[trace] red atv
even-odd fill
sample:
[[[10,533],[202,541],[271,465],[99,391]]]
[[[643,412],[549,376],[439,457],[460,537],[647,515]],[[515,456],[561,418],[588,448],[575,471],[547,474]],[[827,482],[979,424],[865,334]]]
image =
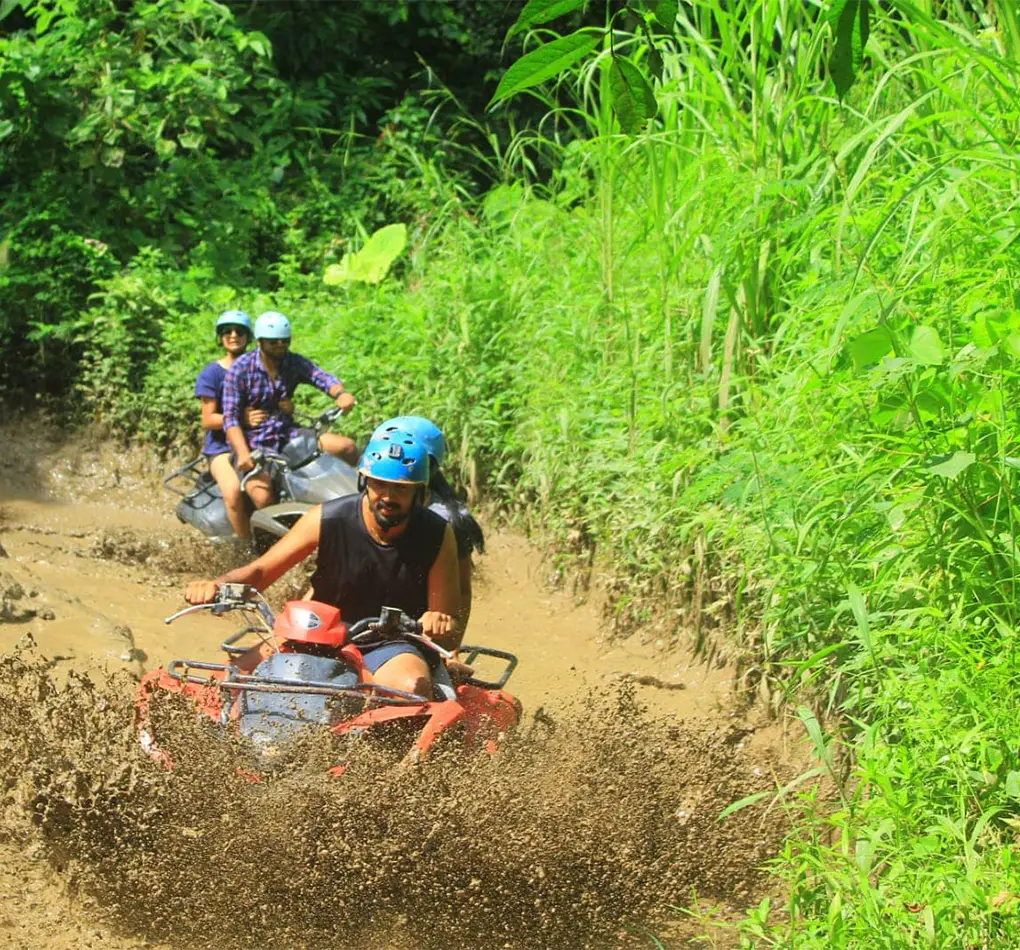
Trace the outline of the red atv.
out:
[[[393,608],[384,608],[379,618],[366,618],[348,628],[336,607],[314,601],[289,601],[277,618],[258,590],[242,584],[222,584],[214,603],[190,607],[168,618],[166,623],[201,609],[219,615],[236,609],[248,613],[250,623],[221,644],[229,663],[177,660],[146,675],[139,686],[137,708],[141,746],[152,756],[170,767],[170,755],[160,747],[150,709],[154,696],[162,691],[186,696],[204,718],[250,739],[256,750],[267,755],[308,727],[326,728],[334,735],[396,738],[412,761],[427,755],[440,737],[459,737],[467,748],[494,750],[502,735],[519,722],[521,704],[503,688],[518,663],[514,654],[484,647],[462,646],[459,655],[465,665],[495,660],[502,666],[493,682],[469,676],[455,686],[446,665],[453,655],[422,635],[420,624]],[[377,684],[365,667],[360,647],[397,638],[412,641],[432,657],[434,699]],[[340,775],[346,766],[338,761],[329,774]]]

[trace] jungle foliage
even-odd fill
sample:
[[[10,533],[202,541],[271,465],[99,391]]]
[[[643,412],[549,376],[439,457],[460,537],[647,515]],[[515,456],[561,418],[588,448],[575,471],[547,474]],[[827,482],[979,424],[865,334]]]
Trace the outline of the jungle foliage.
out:
[[[495,7],[481,0],[437,4],[410,0],[367,0],[359,3],[271,2],[234,7],[206,0],[119,1],[115,0],[5,0],[0,8],[0,341],[6,356],[0,375],[0,393],[12,403],[69,393],[94,323],[82,317],[90,299],[141,252],[158,254],[170,271],[193,275],[184,285],[186,307],[205,302],[193,288],[203,281],[272,288],[280,265],[318,270],[340,244],[397,217],[425,217],[437,199],[430,187],[406,188],[405,168],[420,156],[455,186],[477,187],[471,163],[450,161],[454,144],[433,121],[431,64],[443,68],[450,111],[482,104],[478,77],[497,66],[502,35],[515,14],[515,2]],[[158,322],[146,332],[159,336]]]
[[[0,156],[4,209],[0,305],[8,399],[26,393],[40,370],[73,387],[93,422],[167,445],[197,441],[196,413],[187,396],[198,368],[215,354],[210,326],[221,308],[281,309],[296,321],[295,347],[341,373],[359,398],[358,435],[388,414],[422,411],[440,422],[451,441],[450,473],[535,532],[569,568],[596,561],[611,580],[611,607],[621,633],[652,624],[704,646],[736,643],[745,659],[744,687],[776,710],[797,708],[820,764],[774,796],[797,826],[774,870],[788,881],[788,900],[749,910],[740,937],[750,947],[1013,947],[1020,922],[1020,720],[1018,484],[1020,477],[1020,290],[1017,281],[1020,18],[1011,0],[986,4],[959,0],[698,0],[596,4],[535,0],[511,10],[504,24],[520,47],[501,60],[493,39],[478,56],[489,77],[465,108],[453,86],[375,96],[370,67],[319,75],[317,63],[275,61],[283,45],[271,15],[253,21],[211,2],[114,3],[56,0],[18,10],[36,26],[0,39]],[[384,224],[405,223],[408,245],[387,275],[340,262]],[[408,11],[456,32],[463,5],[407,3]],[[339,92],[354,81],[363,94],[349,114]]]

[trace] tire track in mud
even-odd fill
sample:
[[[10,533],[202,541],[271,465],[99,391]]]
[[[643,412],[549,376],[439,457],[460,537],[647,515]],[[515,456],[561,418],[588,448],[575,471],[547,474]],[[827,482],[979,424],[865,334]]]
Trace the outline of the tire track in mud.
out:
[[[243,745],[210,733],[171,701],[165,704],[165,733],[178,767],[168,774],[140,754],[131,724],[136,673],[182,655],[212,658],[228,627],[214,620],[186,618],[168,629],[160,619],[181,606],[180,592],[197,563],[207,575],[226,566],[162,512],[128,507],[127,475],[146,485],[144,464],[120,461],[114,485],[102,449],[62,480],[61,494],[77,505],[25,497],[0,499],[0,599],[19,586],[12,622],[0,623],[0,769],[0,948],[251,947],[444,948],[523,948],[648,946],[647,933],[674,932],[674,946],[683,945],[675,908],[693,897],[739,908],[755,901],[767,882],[758,870],[785,831],[779,813],[749,807],[721,823],[715,819],[726,804],[773,785],[784,769],[775,729],[746,721],[730,709],[728,670],[709,670],[646,644],[602,640],[597,610],[541,587],[542,563],[520,539],[495,533],[481,566],[469,639],[517,651],[522,663],[510,686],[526,706],[523,726],[496,758],[441,755],[424,767],[397,772],[380,764],[377,750],[358,747],[343,781],[323,778],[333,751],[314,736],[281,759],[269,781],[254,785],[237,776],[252,761]],[[277,601],[302,585],[300,573],[273,590]],[[39,646],[14,650],[27,631]]]

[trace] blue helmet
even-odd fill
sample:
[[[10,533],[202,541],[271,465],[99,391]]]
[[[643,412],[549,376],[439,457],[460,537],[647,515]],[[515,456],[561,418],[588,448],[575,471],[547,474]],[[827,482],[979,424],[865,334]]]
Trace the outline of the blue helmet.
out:
[[[217,320],[215,325],[217,336],[221,336],[223,327],[232,326],[236,326],[243,327],[251,337],[253,330],[252,323],[250,318],[245,312],[238,310],[229,310],[221,313]]]
[[[396,431],[401,431],[408,434],[425,446],[426,450],[433,460],[436,468],[440,467],[444,457],[446,448],[444,438],[441,431],[436,424],[427,418],[414,416],[402,416],[390,419],[381,424],[375,431],[372,436],[373,441],[385,434]]]
[[[254,334],[257,339],[291,339],[291,328],[289,320],[282,314],[274,311],[268,311],[261,314],[255,322]]]
[[[429,457],[425,446],[408,433],[395,430],[384,437],[372,439],[365,448],[358,466],[359,475],[382,481],[425,485],[429,479]]]

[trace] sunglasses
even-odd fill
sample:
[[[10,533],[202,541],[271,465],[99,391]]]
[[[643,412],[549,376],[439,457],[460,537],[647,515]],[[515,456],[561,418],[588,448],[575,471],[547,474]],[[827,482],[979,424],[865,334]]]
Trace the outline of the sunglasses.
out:
[[[226,325],[220,328],[220,336],[238,335],[247,337],[250,334],[246,327],[235,325]]]

